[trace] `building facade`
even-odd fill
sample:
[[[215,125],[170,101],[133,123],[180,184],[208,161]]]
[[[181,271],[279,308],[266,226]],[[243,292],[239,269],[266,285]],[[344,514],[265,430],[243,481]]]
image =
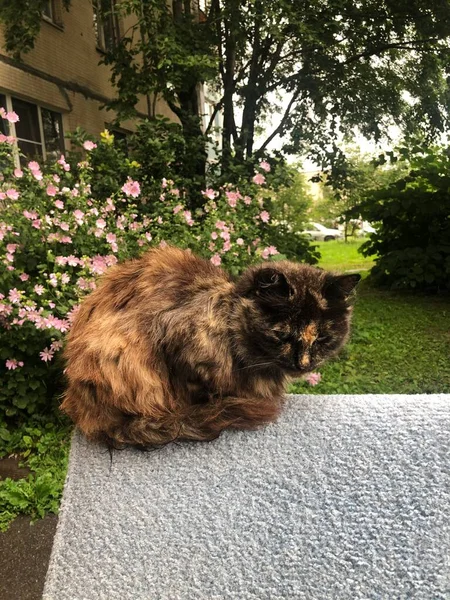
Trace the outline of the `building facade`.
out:
[[[31,157],[52,158],[67,149],[69,142],[63,137],[67,133],[81,127],[91,134],[96,135],[105,128],[109,128],[115,117],[114,113],[101,107],[115,96],[110,80],[109,66],[98,64],[105,52],[131,24],[114,18],[108,13],[102,13],[99,0],[77,0],[73,2],[69,11],[63,9],[62,0],[47,0],[42,16],[41,28],[33,50],[23,55],[21,61],[16,61],[4,51],[4,41],[0,25],[0,105],[8,111],[14,110],[20,117],[20,121],[12,125],[12,131],[1,133],[14,135],[21,151]],[[173,114],[163,101],[158,101],[156,113],[173,118]],[[147,99],[142,97],[137,107],[142,117],[147,115]],[[134,130],[134,123],[130,121],[122,123],[125,132]]]

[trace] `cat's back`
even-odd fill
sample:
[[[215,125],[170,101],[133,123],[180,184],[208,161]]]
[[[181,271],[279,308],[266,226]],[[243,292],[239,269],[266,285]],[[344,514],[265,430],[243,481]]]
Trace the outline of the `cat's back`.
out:
[[[115,321],[128,322],[134,313],[150,315],[182,306],[230,286],[229,276],[221,269],[213,265],[208,261],[199,257],[190,251],[168,246],[164,248],[151,249],[138,259],[129,260],[113,267],[102,277],[96,290],[84,300],[74,322],[73,330],[77,330],[89,322],[107,319]]]

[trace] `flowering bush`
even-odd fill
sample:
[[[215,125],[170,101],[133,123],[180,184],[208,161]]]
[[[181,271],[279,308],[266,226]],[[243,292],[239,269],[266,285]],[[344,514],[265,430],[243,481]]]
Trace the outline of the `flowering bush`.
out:
[[[12,137],[4,136],[0,141],[0,162],[3,166],[0,184],[0,263],[0,375],[4,384],[0,390],[0,435],[2,414],[10,417],[42,411],[50,406],[49,399],[59,390],[62,366],[58,358],[64,342],[64,334],[68,331],[81,299],[96,287],[96,278],[117,262],[138,255],[152,245],[173,244],[199,253],[216,265],[223,264],[235,273],[256,260],[273,260],[283,256],[271,241],[276,228],[264,197],[264,186],[271,167],[263,161],[257,168],[252,182],[243,182],[240,187],[225,185],[218,189],[207,188],[203,192],[204,207],[194,214],[186,208],[183,195],[172,180],[162,179],[159,199],[146,214],[140,210],[147,200],[139,181],[131,177],[126,178],[115,192],[105,199],[95,198],[90,187],[93,174],[90,155],[98,146],[90,140],[85,141],[86,160],[79,162],[74,169],[62,155],[51,168],[44,168],[36,161],[29,161],[21,168],[15,167]],[[4,112],[6,120],[16,117]]]

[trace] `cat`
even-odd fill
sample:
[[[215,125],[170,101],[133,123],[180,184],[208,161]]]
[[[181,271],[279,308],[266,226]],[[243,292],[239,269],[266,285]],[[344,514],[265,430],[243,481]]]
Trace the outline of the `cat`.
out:
[[[156,446],[179,439],[208,441],[216,438],[224,428],[252,429],[276,420],[281,410],[287,382],[315,370],[343,346],[349,335],[352,292],[361,277],[357,274],[335,275],[311,266],[283,260],[251,266],[235,281],[222,269],[186,250],[167,247],[148,251],[141,257],[113,267],[103,276],[97,289],[83,301],[73,323],[65,349],[67,386],[61,407],[89,439],[104,442],[113,447],[137,446],[141,447]]]

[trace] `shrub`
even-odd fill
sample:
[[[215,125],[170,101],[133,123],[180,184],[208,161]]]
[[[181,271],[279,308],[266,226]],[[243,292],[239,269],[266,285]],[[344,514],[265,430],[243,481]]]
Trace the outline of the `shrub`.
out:
[[[5,417],[17,419],[21,417],[50,410],[53,405],[48,401],[60,389],[62,365],[58,358],[80,300],[96,286],[96,277],[121,260],[137,256],[148,247],[170,243],[197,252],[217,265],[222,264],[236,274],[249,263],[259,260],[273,260],[282,257],[272,240],[278,235],[270,213],[270,201],[265,199],[269,166],[263,162],[250,182],[243,181],[239,187],[228,185],[202,191],[206,205],[194,214],[186,208],[183,193],[172,180],[161,180],[158,201],[150,203],[138,180],[124,177],[110,197],[96,197],[92,190],[92,181],[99,177],[91,160],[91,153],[103,151],[102,144],[111,145],[108,137],[104,136],[97,144],[87,139],[83,144],[88,157],[72,168],[63,156],[48,169],[31,160],[21,170],[14,167],[11,138],[0,139],[0,160],[3,165],[3,178],[0,182],[0,200],[5,204],[0,211],[0,260],[3,267],[0,273],[0,375],[4,383],[0,391],[0,432],[6,422]],[[303,258],[315,259],[308,251],[307,242],[302,242]],[[146,215],[142,211],[142,205],[147,207]]]
[[[450,289],[450,151],[446,148],[429,148],[416,146],[410,151],[405,148],[400,151],[401,159],[409,164],[409,173],[382,189],[368,193],[363,203],[355,208],[355,213],[361,213],[363,218],[376,224],[377,230],[361,248],[363,255],[378,255],[370,275],[376,284],[393,288],[402,288],[429,291],[441,291]]]

